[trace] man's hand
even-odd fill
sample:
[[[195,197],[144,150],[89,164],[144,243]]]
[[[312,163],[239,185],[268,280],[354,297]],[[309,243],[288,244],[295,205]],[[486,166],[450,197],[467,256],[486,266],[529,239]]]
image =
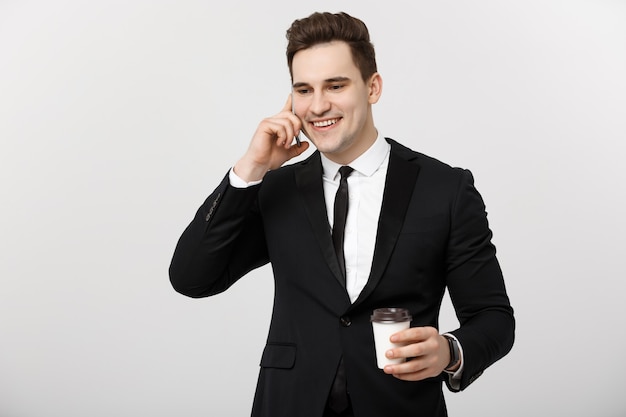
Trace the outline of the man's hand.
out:
[[[448,341],[438,333],[438,330],[432,327],[413,327],[394,334],[390,338],[391,342],[399,344],[404,346],[391,349],[385,353],[388,358],[412,358],[400,364],[385,366],[384,372],[390,374],[399,379],[409,381],[417,381],[436,376],[440,374],[448,364],[450,360],[450,353]]]
[[[277,169],[287,161],[301,154],[308,149],[310,143],[303,141],[299,147],[294,142],[294,138],[300,130],[302,125],[300,119],[292,113],[291,94],[283,108],[279,113],[262,121],[259,125],[244,156],[235,164],[234,171],[240,178],[248,182],[262,179],[269,170]]]

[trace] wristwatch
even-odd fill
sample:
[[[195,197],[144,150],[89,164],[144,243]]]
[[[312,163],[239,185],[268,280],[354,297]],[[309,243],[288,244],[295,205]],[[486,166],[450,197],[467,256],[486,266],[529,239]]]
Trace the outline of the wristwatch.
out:
[[[458,343],[456,339],[447,335],[443,335],[447,340],[449,345],[450,351],[450,361],[444,370],[447,370],[455,365],[459,361],[460,357],[460,353]]]

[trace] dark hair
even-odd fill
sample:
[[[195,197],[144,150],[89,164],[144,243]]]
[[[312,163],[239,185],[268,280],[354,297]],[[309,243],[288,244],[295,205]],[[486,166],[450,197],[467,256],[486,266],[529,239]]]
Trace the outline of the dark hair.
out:
[[[349,45],[355,65],[359,68],[364,82],[377,71],[374,47],[370,40],[368,29],[362,21],[343,12],[334,14],[326,12],[322,13],[316,12],[306,18],[295,20],[287,31],[286,35],[288,42],[286,54],[290,74],[293,79],[292,65],[294,56],[297,52],[311,47],[318,44],[334,41],[344,41]]]

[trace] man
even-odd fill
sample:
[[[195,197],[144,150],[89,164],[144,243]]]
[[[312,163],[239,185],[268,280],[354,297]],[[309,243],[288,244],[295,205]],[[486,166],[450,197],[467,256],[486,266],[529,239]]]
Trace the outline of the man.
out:
[[[252,269],[271,262],[275,280],[274,309],[252,411],[252,416],[289,417],[355,416],[359,417],[446,416],[442,380],[454,391],[464,390],[490,365],[510,351],[514,337],[514,319],[492,243],[484,206],[468,170],[456,169],[380,136],[375,127],[371,109],[382,93],[382,79],[376,68],[374,50],[364,23],[346,14],[317,13],[293,23],[288,32],[287,58],[294,90],[281,112],[260,122],[247,151],[204,203],[179,240],[169,271],[174,289],[193,298],[219,294]],[[386,357],[407,360],[378,370],[370,320],[372,310],[384,307],[408,308],[412,316],[411,328],[392,335],[391,341],[401,346],[389,350]],[[438,312],[447,286],[461,326],[443,335],[438,330]],[[318,150],[304,161],[290,165],[282,165],[308,148],[308,142],[292,142],[301,129]]]

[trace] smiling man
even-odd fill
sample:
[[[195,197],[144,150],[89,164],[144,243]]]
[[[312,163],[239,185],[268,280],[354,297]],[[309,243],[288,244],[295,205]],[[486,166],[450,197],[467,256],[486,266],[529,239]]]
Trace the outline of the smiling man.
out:
[[[514,341],[514,319],[488,226],[484,204],[469,171],[451,167],[382,136],[374,124],[372,108],[382,94],[382,77],[377,71],[374,51],[365,23],[346,14],[317,13],[294,22],[288,31],[287,59],[294,88],[281,112],[260,122],[248,148],[199,210],[180,238],[170,266],[170,280],[177,291],[191,297],[205,297],[220,293],[253,269],[271,262],[275,281],[274,311],[262,359],[252,416],[295,417],[355,416],[360,417],[447,416],[442,384],[454,391],[463,390],[478,378],[486,368],[508,353]],[[387,307],[408,309],[412,317],[411,327],[389,337],[396,346],[385,353],[389,359],[400,359],[399,363],[377,368],[371,320],[372,310]],[[438,330],[438,316],[446,287],[453,302],[461,326],[445,333]],[[302,163],[283,165],[309,148],[309,142],[293,142],[301,130],[318,149]]]
[[[377,102],[382,91],[382,80],[377,71],[363,78],[353,61],[349,45],[342,41],[332,41],[327,43],[317,44],[294,55],[292,63],[294,98],[294,108],[297,115],[301,115],[302,127],[307,137],[311,139],[319,151],[336,163],[347,165],[370,148],[376,139],[377,133],[373,119],[371,105]]]

